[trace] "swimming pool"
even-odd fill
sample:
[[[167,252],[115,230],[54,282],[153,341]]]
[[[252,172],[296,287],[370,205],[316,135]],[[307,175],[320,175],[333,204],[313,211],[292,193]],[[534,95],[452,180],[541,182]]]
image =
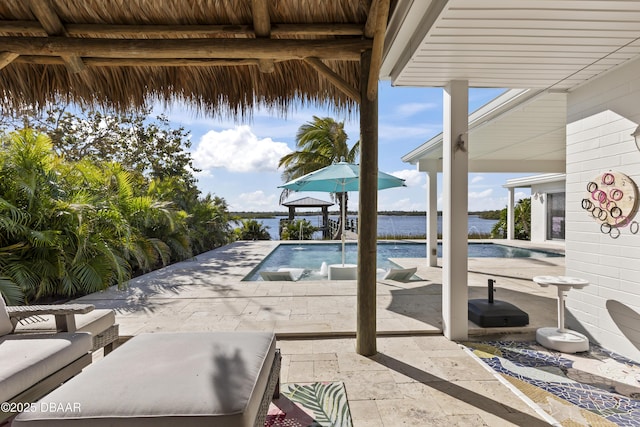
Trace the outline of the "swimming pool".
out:
[[[323,280],[320,269],[324,261],[329,265],[341,263],[341,243],[333,243],[291,244],[287,243],[280,245],[273,251],[255,268],[242,280],[247,281],[263,280],[260,277],[260,271],[275,271],[280,267],[301,268],[305,270],[301,280]],[[391,267],[398,267],[388,259],[390,258],[426,258],[426,244],[409,242],[378,242],[377,247],[377,268],[385,270]],[[483,257],[516,258],[526,257],[531,258],[558,257],[563,255],[553,253],[512,247],[493,243],[481,243],[469,242],[469,257]],[[355,264],[357,259],[357,243],[347,243],[345,249],[346,263]],[[438,243],[438,256],[441,257],[442,246]]]

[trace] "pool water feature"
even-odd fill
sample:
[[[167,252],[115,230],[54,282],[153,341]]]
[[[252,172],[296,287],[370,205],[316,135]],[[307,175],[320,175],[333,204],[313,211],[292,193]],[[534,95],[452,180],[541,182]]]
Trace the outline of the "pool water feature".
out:
[[[341,263],[341,243],[326,243],[292,244],[282,243],[275,249],[254,269],[242,280],[249,281],[263,280],[260,277],[260,271],[275,271],[279,268],[303,268],[305,272],[300,280],[322,280],[327,278],[320,273],[323,261],[328,265]],[[393,258],[426,258],[426,244],[410,242],[377,242],[377,266],[381,275],[390,268],[399,267],[388,259]],[[563,255],[548,252],[517,248],[493,243],[481,243],[469,242],[469,258],[481,257],[516,258],[524,257],[533,258],[555,257]],[[345,248],[345,264],[357,264],[357,243],[346,243]],[[441,257],[442,246],[438,243],[438,256]]]

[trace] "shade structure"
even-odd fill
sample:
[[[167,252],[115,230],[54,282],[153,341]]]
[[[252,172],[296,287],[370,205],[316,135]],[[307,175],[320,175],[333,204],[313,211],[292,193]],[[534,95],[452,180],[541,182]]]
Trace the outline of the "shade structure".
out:
[[[359,182],[360,170],[359,165],[345,162],[338,162],[295,179],[278,187],[294,191],[314,191],[334,193],[340,193],[359,190]],[[378,190],[397,187],[405,186],[404,180],[389,174],[378,171]]]
[[[333,193],[342,193],[342,206],[344,206],[344,193],[351,191],[359,191],[359,185],[360,169],[359,165],[345,162],[338,162],[295,179],[286,183],[278,187],[294,191],[313,191]],[[405,186],[405,180],[383,172],[378,171],[378,190]],[[341,220],[342,256],[342,264],[345,265],[345,216],[346,212],[343,211]]]

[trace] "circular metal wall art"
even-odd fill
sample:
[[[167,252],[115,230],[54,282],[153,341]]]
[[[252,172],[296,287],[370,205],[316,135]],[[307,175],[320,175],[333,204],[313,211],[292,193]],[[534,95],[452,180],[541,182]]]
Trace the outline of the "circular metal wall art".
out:
[[[638,223],[632,220],[638,209],[638,189],[634,181],[626,175],[620,172],[608,171],[597,176],[586,185],[586,193],[581,202],[581,207],[596,221],[600,224],[600,232],[610,235],[614,239],[619,237],[621,228],[629,226],[632,234],[638,234]]]

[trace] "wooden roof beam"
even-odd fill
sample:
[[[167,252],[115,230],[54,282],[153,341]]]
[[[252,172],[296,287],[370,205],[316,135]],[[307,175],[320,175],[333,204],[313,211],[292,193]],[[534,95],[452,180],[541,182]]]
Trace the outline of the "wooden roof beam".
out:
[[[17,58],[19,57],[19,55],[15,53],[9,52],[0,52],[0,70],[12,62]]]
[[[29,4],[31,10],[49,36],[57,36],[66,35],[66,30],[55,11],[51,5],[49,0],[31,0]],[[78,73],[84,69],[84,64],[79,56],[72,54],[70,55],[61,55],[65,61],[68,69],[73,73]]]
[[[151,66],[174,67],[200,67],[223,66],[241,66],[252,65],[257,66],[259,62],[257,59],[197,59],[193,58],[189,59],[179,58],[156,59],[126,58],[102,58],[84,57],[83,60],[86,66],[109,67],[129,66],[136,67]],[[15,63],[21,63],[45,65],[64,65],[65,63],[62,58],[55,56],[20,56],[16,55]]]
[[[358,61],[362,51],[373,48],[371,40],[363,39],[333,39],[311,40],[269,39],[192,39],[170,40],[86,39],[60,37],[0,37],[0,44],[3,50],[21,55],[68,56],[112,58],[179,58],[256,59],[300,60],[309,57],[317,57],[321,59],[351,60]]]
[[[387,23],[390,5],[390,0],[375,0],[371,7],[371,13],[375,13],[375,31],[373,37],[373,43],[371,61],[369,72],[367,90],[367,97],[371,102],[377,96],[379,75],[382,59],[384,44],[384,39]],[[365,28],[365,36],[367,32]]]
[[[118,38],[143,39],[148,38],[197,38],[216,37],[253,38],[255,34],[254,29],[249,25],[125,25],[103,24],[69,24],[64,25],[67,37]],[[363,27],[358,24],[271,24],[271,37],[290,38],[300,36],[352,36],[359,37],[363,35]],[[23,35],[27,34],[36,37],[47,37],[47,33],[38,21],[0,21],[0,33]]]
[[[257,38],[269,38],[271,34],[271,24],[267,1],[265,0],[252,0],[251,4],[254,30]],[[272,73],[275,69],[275,64],[273,59],[260,59],[258,65],[259,70],[263,73]]]
[[[323,63],[319,58],[310,57],[305,59],[305,62],[314,67],[317,71],[331,82],[341,91],[359,103],[360,103],[361,99],[359,92],[330,68]]]

